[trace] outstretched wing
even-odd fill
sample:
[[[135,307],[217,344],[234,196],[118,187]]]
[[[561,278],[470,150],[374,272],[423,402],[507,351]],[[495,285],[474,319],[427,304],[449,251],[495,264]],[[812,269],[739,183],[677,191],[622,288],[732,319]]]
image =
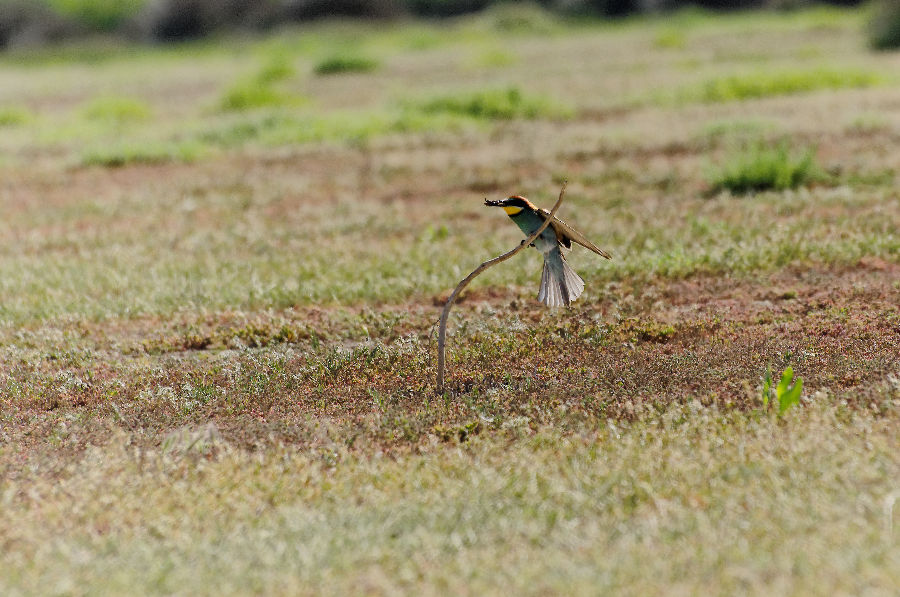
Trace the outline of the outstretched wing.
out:
[[[607,259],[611,259],[611,255],[595,245],[582,234],[561,220],[554,216],[550,225],[554,230],[558,239],[565,247],[571,247],[571,242],[573,241]],[[550,214],[546,209],[538,209],[537,212],[540,217],[545,220]]]

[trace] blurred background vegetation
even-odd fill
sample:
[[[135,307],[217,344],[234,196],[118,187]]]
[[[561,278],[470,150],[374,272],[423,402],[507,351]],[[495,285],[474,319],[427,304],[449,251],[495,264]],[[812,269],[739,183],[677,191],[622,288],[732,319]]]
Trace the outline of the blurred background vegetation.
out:
[[[497,4],[534,4],[572,18],[612,18],[644,13],[659,13],[692,6],[712,10],[730,10],[771,8],[788,10],[817,3],[810,0],[625,0],[539,0],[532,2],[500,2],[496,0],[0,0],[0,48],[35,46],[87,36],[106,35],[131,40],[162,42],[198,38],[225,31],[270,29],[286,23],[333,17],[396,19],[416,17],[429,18],[444,18],[480,11]],[[895,47],[900,43],[900,0],[877,0],[871,25],[870,44],[879,49]],[[859,0],[831,0],[826,3],[846,6],[860,4]]]

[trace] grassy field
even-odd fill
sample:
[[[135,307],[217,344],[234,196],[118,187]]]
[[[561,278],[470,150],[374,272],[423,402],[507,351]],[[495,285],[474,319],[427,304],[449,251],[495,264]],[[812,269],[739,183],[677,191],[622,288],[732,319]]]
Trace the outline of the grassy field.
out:
[[[446,25],[335,23],[174,47],[111,47],[103,42],[0,56],[0,594],[812,594],[895,595],[900,584],[900,240],[900,200],[895,185],[900,156],[900,55],[867,51],[860,13],[833,10],[715,17],[692,13],[612,24],[560,21],[539,12],[501,9]],[[480,276],[450,316],[448,393],[435,394],[435,321],[452,287],[479,263],[516,245],[522,237],[501,211],[483,208],[481,200],[520,193],[549,208],[565,179],[570,192],[559,214],[615,256],[611,262],[575,249],[569,261],[586,281],[585,295],[568,310],[547,310],[536,301],[541,257],[530,250]],[[790,367],[804,380],[801,403],[781,416],[762,407],[763,376]]]

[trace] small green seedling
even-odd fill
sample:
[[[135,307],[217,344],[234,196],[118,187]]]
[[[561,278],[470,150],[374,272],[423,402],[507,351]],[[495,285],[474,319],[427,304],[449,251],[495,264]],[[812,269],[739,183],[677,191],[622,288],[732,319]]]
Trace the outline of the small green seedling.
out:
[[[770,365],[767,369],[764,381],[762,395],[763,410],[767,409],[770,401],[773,397],[777,402],[778,408],[777,415],[781,416],[798,403],[802,392],[803,383],[802,378],[798,378],[794,383],[794,375],[792,367],[788,366],[784,371],[779,382],[774,388],[774,397],[773,394],[773,379]]]

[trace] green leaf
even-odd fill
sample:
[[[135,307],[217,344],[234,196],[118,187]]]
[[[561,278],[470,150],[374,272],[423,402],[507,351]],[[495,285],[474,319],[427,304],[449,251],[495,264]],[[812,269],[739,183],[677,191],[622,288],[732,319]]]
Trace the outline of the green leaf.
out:
[[[791,366],[788,366],[784,371],[780,380],[776,388],[776,397],[780,400],[782,395],[787,391],[790,384],[793,379],[793,370]]]
[[[798,378],[796,382],[792,385],[794,377],[793,368],[790,366],[785,369],[775,390],[775,394],[778,401],[778,415],[782,415],[799,402],[802,391],[802,379]]]
[[[796,383],[785,392],[779,395],[779,415],[781,415],[798,403],[802,392],[803,383],[802,378],[798,378]]]
[[[770,398],[772,385],[771,365],[768,365],[767,368],[762,391],[762,406],[763,410],[766,410],[768,406]]]

